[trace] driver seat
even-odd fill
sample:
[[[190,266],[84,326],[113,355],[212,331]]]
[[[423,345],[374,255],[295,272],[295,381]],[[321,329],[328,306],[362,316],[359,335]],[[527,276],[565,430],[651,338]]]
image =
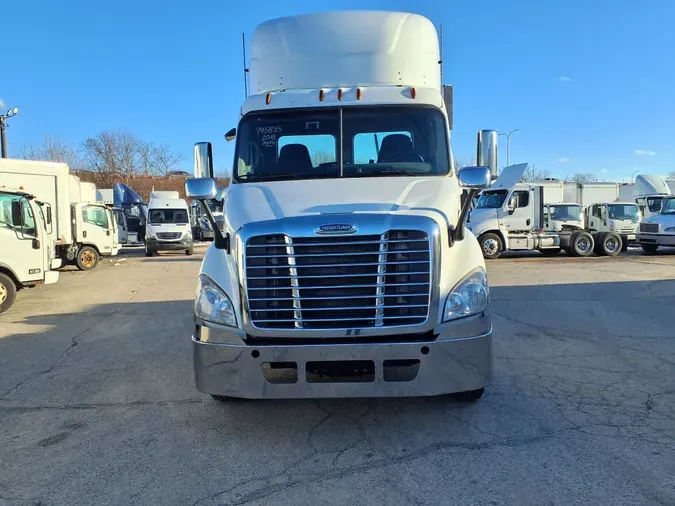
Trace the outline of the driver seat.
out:
[[[282,172],[294,172],[311,170],[313,166],[308,148],[302,144],[286,144],[280,150],[278,160],[278,169]]]
[[[401,134],[391,134],[384,137],[378,154],[377,163],[382,163],[388,158],[395,154],[401,154],[405,156],[401,157],[397,157],[396,161],[400,162],[403,161],[418,162],[419,158],[410,154],[415,151],[414,150],[411,139],[407,135]]]

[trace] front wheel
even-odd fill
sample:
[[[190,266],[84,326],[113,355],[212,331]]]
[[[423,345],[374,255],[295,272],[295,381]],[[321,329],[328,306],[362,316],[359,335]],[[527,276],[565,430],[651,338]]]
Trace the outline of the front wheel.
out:
[[[145,247],[145,256],[148,257],[152,257],[154,254],[154,250],[152,249],[146,244]]]
[[[78,252],[76,258],[76,264],[79,270],[86,271],[95,268],[99,261],[99,256],[97,251],[93,248],[89,246],[83,246]]]
[[[452,397],[461,402],[474,402],[480,399],[484,395],[485,388],[480,388],[480,389],[462,392],[452,394]]]
[[[17,291],[16,286],[13,280],[8,276],[0,272],[0,314],[8,310],[13,304],[15,300]]]
[[[497,234],[493,233],[486,233],[479,238],[479,242],[484,258],[489,259],[494,259],[498,258],[501,254],[503,246],[501,238]]]
[[[654,254],[658,250],[659,246],[660,245],[654,244],[641,244],[641,247],[644,252],[648,254]]]
[[[190,248],[185,250],[185,254],[188,256],[191,256],[193,253],[193,247],[191,246]]]

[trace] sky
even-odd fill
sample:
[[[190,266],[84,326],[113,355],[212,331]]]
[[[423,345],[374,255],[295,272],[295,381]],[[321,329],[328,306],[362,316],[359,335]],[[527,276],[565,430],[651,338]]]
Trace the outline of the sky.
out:
[[[558,177],[582,172],[613,180],[629,180],[635,172],[665,174],[675,170],[675,0],[571,0],[560,2],[536,0],[456,0],[444,3],[438,0],[351,0],[312,2],[304,0],[243,2],[215,0],[124,0],[108,1],[0,0],[0,25],[2,29],[0,88],[1,108],[20,107],[19,115],[7,121],[10,156],[19,156],[22,146],[39,143],[48,134],[75,144],[104,130],[128,129],[144,140],[169,145],[185,157],[179,168],[191,171],[193,142],[213,141],[216,171],[232,168],[233,143],[226,143],[223,134],[236,125],[244,93],[241,33],[249,39],[256,25],[273,17],[336,9],[413,10],[444,27],[444,82],[454,86],[454,127],[451,140],[456,158],[468,161],[475,156],[475,136],[479,129],[518,130],[510,136],[510,163],[527,162]],[[500,166],[506,163],[506,137],[500,137]]]

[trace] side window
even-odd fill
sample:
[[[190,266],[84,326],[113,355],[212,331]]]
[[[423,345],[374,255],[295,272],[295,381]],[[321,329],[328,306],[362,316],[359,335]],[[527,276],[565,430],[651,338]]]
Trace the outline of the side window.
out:
[[[337,163],[336,156],[336,140],[333,135],[325,134],[316,134],[314,135],[291,135],[279,137],[277,145],[277,153],[278,163],[282,171],[289,170],[294,172],[311,169],[323,165],[331,165]]]
[[[593,205],[592,208],[592,215],[596,217],[601,218],[601,209],[599,205]]]
[[[394,156],[400,153],[409,155],[414,151],[411,133],[406,131],[393,131],[389,132],[358,133],[354,136],[353,145],[353,164],[385,163]]]
[[[88,223],[104,228],[108,229],[108,220],[107,215],[104,208],[99,207],[95,206],[83,206],[82,211],[82,218],[84,222]]]
[[[647,201],[649,211],[653,213],[662,211],[661,210],[662,202],[662,198],[648,198]]]
[[[529,191],[517,191],[512,194],[515,199],[515,203],[517,208],[521,208],[529,206]]]

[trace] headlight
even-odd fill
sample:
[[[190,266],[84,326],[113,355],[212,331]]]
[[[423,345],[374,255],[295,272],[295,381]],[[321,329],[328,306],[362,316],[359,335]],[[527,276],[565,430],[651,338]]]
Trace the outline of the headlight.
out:
[[[216,283],[206,276],[202,275],[199,279],[197,287],[195,303],[195,314],[199,319],[232,327],[237,327],[236,320],[233,306],[229,298]]]
[[[145,236],[146,238],[150,238],[152,239],[156,238],[155,234],[152,230],[146,229]]]
[[[664,230],[666,232],[671,232],[671,233],[675,232],[675,227],[669,227]]]
[[[485,270],[481,267],[479,267],[458,283],[447,297],[444,310],[443,321],[449,321],[483,312],[487,307],[489,300],[489,289],[487,277]]]

